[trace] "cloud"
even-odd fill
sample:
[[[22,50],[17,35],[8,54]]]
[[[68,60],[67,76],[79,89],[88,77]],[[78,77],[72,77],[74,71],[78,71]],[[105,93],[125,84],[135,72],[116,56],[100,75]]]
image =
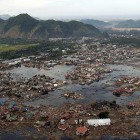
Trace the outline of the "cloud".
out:
[[[46,0],[3,0],[1,1],[0,2],[1,8],[4,7],[11,8],[15,8],[15,10],[21,8],[34,8],[42,6],[45,4],[47,4],[51,1],[49,0],[44,1]]]
[[[140,13],[140,7],[139,9],[140,0],[0,0],[0,14],[7,14],[16,15],[20,13],[27,13],[33,16],[39,16],[43,17],[47,16],[51,17],[52,16],[61,16],[78,15],[82,15],[80,16],[87,15],[97,15],[116,14],[135,14]]]
[[[69,0],[0,0],[0,5],[1,9],[0,10],[0,14],[6,13],[13,14],[19,14],[21,12],[26,13],[24,12],[28,12],[34,15],[36,13],[38,13],[42,11],[47,11],[47,9],[50,9],[57,6],[57,4],[66,2],[67,1]]]

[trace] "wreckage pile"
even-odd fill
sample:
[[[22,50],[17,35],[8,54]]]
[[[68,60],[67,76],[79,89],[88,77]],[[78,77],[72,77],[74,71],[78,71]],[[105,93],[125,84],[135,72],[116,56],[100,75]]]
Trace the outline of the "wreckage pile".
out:
[[[1,61],[0,59],[0,71],[2,71],[8,69],[8,64],[6,64],[2,62]]]
[[[83,85],[87,84],[87,85],[91,84],[96,81],[100,81],[98,80],[102,79],[102,75],[106,73],[112,72],[109,68],[105,67],[102,63],[98,64],[83,64],[79,66],[76,67],[74,71],[69,73],[66,75],[65,76],[66,79],[69,79],[73,81],[77,81],[79,84]]]
[[[83,49],[79,50],[76,54],[73,55],[73,57],[79,59],[80,61],[80,63],[87,62],[93,63],[97,63],[100,62],[98,63],[109,64],[130,64],[131,60],[133,60],[133,58],[140,58],[140,50],[137,48],[135,48],[131,46],[118,46],[109,44],[106,46],[98,45],[98,47],[93,47],[89,49]]]
[[[66,98],[79,99],[83,99],[85,97],[81,94],[78,94],[78,93],[71,91],[72,92],[68,92],[70,91],[66,92],[62,95]]]
[[[113,89],[113,94],[117,96],[119,96],[123,94],[131,95],[132,94],[137,90],[140,88],[140,78],[138,77],[132,77],[124,76],[126,77],[122,77],[115,82],[115,86],[120,87],[118,88],[114,90]]]
[[[17,97],[17,99],[20,99],[31,100],[42,95],[47,94],[48,94],[48,92],[52,91],[60,87],[65,85],[65,83],[63,81],[57,80],[54,79],[44,75],[36,75],[29,79],[21,78],[23,79],[18,80],[11,78],[11,74],[9,73],[0,73],[0,96],[3,97]]]

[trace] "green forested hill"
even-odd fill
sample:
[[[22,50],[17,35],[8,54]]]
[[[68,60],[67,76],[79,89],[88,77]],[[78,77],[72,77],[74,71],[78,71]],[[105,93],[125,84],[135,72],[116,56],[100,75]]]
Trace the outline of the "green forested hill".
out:
[[[37,20],[27,14],[21,14],[15,17],[11,17],[10,19],[3,21],[0,20],[0,38],[13,38],[34,39],[45,39],[51,37],[58,37],[62,38],[67,37],[80,37],[84,36],[91,37],[103,37],[102,33],[96,28],[94,26],[85,24],[81,22],[75,21],[65,22],[52,20],[40,21],[42,20]]]
[[[120,28],[140,28],[140,20],[134,21],[136,20],[125,20],[127,21],[123,21],[117,24],[115,27]]]

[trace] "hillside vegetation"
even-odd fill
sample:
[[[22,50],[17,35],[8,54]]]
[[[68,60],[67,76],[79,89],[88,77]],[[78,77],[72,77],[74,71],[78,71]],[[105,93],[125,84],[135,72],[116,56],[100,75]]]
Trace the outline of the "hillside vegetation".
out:
[[[15,38],[30,39],[38,39],[57,38],[76,37],[83,37],[81,36],[90,37],[95,37],[99,38],[104,36],[103,35],[98,29],[91,25],[85,24],[81,22],[75,21],[66,22],[51,20],[43,21],[37,20],[27,14],[21,14],[15,17],[12,17],[7,20],[0,20],[0,38],[10,38],[17,39]]]
[[[114,27],[118,28],[140,28],[140,20],[134,21],[136,20],[125,20],[127,21],[123,21],[119,23]]]

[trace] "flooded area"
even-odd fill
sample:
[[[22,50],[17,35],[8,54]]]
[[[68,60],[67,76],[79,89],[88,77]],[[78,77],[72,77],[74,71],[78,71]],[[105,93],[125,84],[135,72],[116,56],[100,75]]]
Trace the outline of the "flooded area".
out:
[[[83,85],[75,84],[69,81],[69,84],[58,89],[54,91],[50,92],[50,94],[45,95],[36,99],[32,102],[27,102],[24,104],[33,105],[49,105],[58,106],[63,104],[64,103],[86,103],[103,100],[110,101],[114,101],[114,100],[120,105],[125,105],[129,102],[133,101],[134,100],[139,96],[139,92],[137,91],[132,94],[134,95],[129,96],[125,96],[117,97],[112,94],[112,91],[115,87],[111,86],[116,79],[122,76],[127,76],[140,77],[140,70],[139,68],[135,68],[131,66],[123,65],[108,65],[113,72],[104,75],[103,79],[90,85]],[[42,69],[40,70],[36,68],[30,68],[23,66],[14,69],[10,71],[9,71],[12,75],[13,77],[21,79],[22,77],[27,78],[31,78],[35,75],[44,75],[61,80],[65,80],[65,76],[66,74],[74,69],[74,66],[58,65],[53,67],[48,70],[44,70]],[[70,99],[66,99],[66,98],[62,96],[62,93],[66,91],[71,91],[79,93],[83,95],[85,99],[80,100]]]
[[[24,67],[26,66],[21,65],[21,67],[16,68],[12,70],[10,70],[6,71],[11,73],[13,78],[20,79],[23,77],[26,78],[31,78],[36,75],[44,75],[49,76],[56,79],[63,80],[65,79],[65,74],[73,69],[73,66],[67,66],[67,67],[64,65],[58,65],[51,68],[48,69],[50,70],[43,70],[45,69],[38,70],[40,69],[29,67],[31,68],[27,67]]]
[[[54,139],[70,140],[87,139],[91,140],[94,136],[98,139],[104,136],[109,136],[111,140],[112,136],[128,138],[130,134],[134,137],[139,136],[139,130],[140,126],[139,122],[140,110],[139,112],[140,104],[140,70],[138,61],[140,57],[140,50],[130,47],[126,50],[125,48],[108,45],[107,47],[102,47],[102,44],[101,47],[83,50],[82,49],[76,53],[71,55],[64,55],[62,59],[50,60],[43,56],[29,56],[26,58],[22,58],[6,63],[1,63],[0,84],[0,91],[1,95],[0,102],[0,120],[1,124],[0,129],[3,130],[0,135],[2,139],[8,139],[9,137],[16,139],[30,138],[56,140]],[[133,66],[134,58],[136,60]]]

